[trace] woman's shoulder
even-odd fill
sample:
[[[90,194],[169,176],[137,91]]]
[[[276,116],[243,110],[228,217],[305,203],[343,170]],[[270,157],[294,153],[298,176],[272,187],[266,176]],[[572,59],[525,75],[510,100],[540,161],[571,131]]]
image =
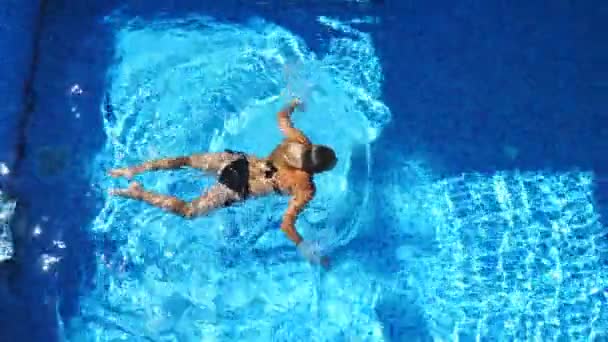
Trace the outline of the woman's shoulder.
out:
[[[305,171],[287,166],[279,168],[282,178],[286,180],[290,187],[302,189],[314,189],[314,182],[313,175]]]

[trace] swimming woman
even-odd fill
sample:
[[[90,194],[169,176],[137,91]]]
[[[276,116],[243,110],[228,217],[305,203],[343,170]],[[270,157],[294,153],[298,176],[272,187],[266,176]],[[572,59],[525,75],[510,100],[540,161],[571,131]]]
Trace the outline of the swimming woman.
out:
[[[301,108],[302,102],[298,99],[294,99],[278,113],[278,125],[285,137],[279,145],[266,157],[262,158],[249,154],[227,150],[223,152],[206,153],[152,160],[139,165],[111,170],[110,175],[114,177],[125,177],[129,180],[136,175],[147,171],[177,169],[185,166],[199,169],[217,177],[217,183],[193,201],[187,202],[175,197],[147,191],[138,182],[132,182],[128,188],[111,190],[110,194],[142,201],[188,219],[207,214],[214,210],[255,197],[266,196],[274,193],[291,197],[280,227],[289,239],[296,245],[298,250],[311,262],[328,266],[328,258],[320,255],[317,249],[308,241],[304,240],[295,227],[296,219],[315,195],[314,175],[333,169],[338,161],[334,150],[327,146],[313,144],[303,132],[293,126],[291,116],[296,108]]]

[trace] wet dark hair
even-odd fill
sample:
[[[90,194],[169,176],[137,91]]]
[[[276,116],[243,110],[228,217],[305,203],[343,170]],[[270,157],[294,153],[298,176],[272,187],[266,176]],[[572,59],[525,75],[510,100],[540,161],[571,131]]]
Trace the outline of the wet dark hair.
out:
[[[330,170],[334,168],[337,163],[337,158],[334,150],[329,147],[322,145],[313,145],[311,149],[306,152],[303,157],[303,168],[308,171],[314,173],[318,173]]]

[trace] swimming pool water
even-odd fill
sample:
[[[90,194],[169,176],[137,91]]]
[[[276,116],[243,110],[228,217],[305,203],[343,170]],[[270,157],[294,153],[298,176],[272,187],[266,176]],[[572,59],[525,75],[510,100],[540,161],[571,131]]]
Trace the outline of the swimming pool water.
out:
[[[299,230],[307,239],[320,241],[327,254],[349,242],[358,233],[357,217],[367,205],[366,187],[351,188],[353,149],[371,144],[391,117],[388,108],[379,100],[381,71],[369,36],[331,18],[318,19],[340,33],[330,42],[326,54],[317,56],[298,37],[274,24],[255,18],[242,25],[219,23],[210,18],[193,17],[186,20],[143,22],[123,22],[120,17],[107,19],[117,26],[115,63],[108,75],[109,88],[102,108],[107,144],[95,163],[94,182],[102,193],[111,186],[126,186],[107,178],[107,169],[168,155],[178,155],[231,148],[265,156],[281,138],[275,114],[294,93],[303,96],[308,108],[293,119],[314,141],[333,145],[342,163],[330,174],[318,176],[316,200],[298,223]],[[287,201],[283,198],[261,199],[188,222],[133,201],[106,197],[104,207],[89,229],[97,238],[98,279],[94,292],[83,300],[82,318],[68,324],[68,335],[80,334],[102,340],[132,335],[175,340],[291,340],[296,339],[333,340],[342,334],[380,339],[383,331],[371,308],[377,288],[369,285],[369,275],[354,262],[339,263],[327,278],[304,262],[278,228]],[[180,171],[150,173],[141,178],[147,188],[188,198],[196,197],[209,182],[201,173]],[[349,225],[335,226],[335,217],[354,216]],[[367,179],[372,175],[357,174]]]
[[[581,142],[581,130],[593,120],[571,122],[574,131],[553,132],[563,121],[544,120],[546,138],[534,133],[536,115],[589,98],[572,92],[571,83],[582,83],[569,51],[586,56],[566,34],[583,32],[574,11],[567,26],[552,25],[564,18],[563,5],[545,6],[552,20],[540,22],[529,7],[512,8],[499,17],[489,6],[451,7],[439,12],[428,6],[403,6],[380,17],[333,14],[310,5],[305,11],[278,7],[279,14],[262,16],[233,9],[239,18],[196,14],[218,14],[222,10],[199,11],[171,2],[163,5],[164,15],[133,15],[139,7],[156,7],[154,2],[138,3],[110,13],[116,4],[49,2],[40,49],[40,71],[35,78],[36,104],[27,133],[29,141],[15,179],[21,207],[15,222],[21,268],[8,288],[0,287],[0,335],[47,341],[55,335],[70,341],[282,341],[305,340],[321,341],[536,340],[601,341],[608,338],[606,226],[601,222],[602,170],[595,153],[577,153],[603,143],[572,144],[571,157],[552,165],[572,133]],[[335,172],[319,177],[319,196],[297,223],[305,237],[319,240],[334,262],[331,271],[322,271],[305,263],[278,228],[286,199],[268,197],[189,222],[133,201],[107,197],[107,187],[127,185],[125,181],[108,179],[106,169],[162,156],[229,148],[265,154],[280,137],[274,115],[291,93],[305,97],[309,110],[294,115],[295,122],[317,141],[335,146],[341,162]],[[139,178],[147,188],[193,199],[212,181],[194,170],[147,174]],[[518,143],[517,122],[525,122],[527,143]],[[520,36],[532,48],[521,51],[508,40]],[[546,60],[540,42],[556,50],[557,60]],[[489,109],[492,90],[503,90],[495,109]],[[398,26],[407,41],[382,31]],[[558,27],[563,39],[553,39],[547,28]],[[436,74],[456,80],[442,88]],[[548,159],[552,170],[529,158]],[[557,70],[563,78],[558,82],[547,76]],[[466,18],[483,12],[474,26]],[[544,144],[544,157],[528,152],[537,150]],[[536,69],[516,64],[527,59]],[[491,112],[472,118],[462,113]],[[442,112],[454,103],[458,110]],[[321,27],[312,33],[303,28]]]

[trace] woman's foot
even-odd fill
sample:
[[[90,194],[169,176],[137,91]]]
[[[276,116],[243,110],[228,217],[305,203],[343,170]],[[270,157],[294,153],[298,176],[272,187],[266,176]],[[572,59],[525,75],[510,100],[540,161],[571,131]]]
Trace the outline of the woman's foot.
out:
[[[124,177],[130,180],[131,179],[135,176],[135,171],[131,168],[117,168],[119,169],[114,169],[109,171],[109,175],[113,177]]]
[[[125,197],[133,198],[138,196],[143,190],[143,187],[137,182],[132,182],[129,186],[128,188],[112,189],[109,192],[110,195]]]

